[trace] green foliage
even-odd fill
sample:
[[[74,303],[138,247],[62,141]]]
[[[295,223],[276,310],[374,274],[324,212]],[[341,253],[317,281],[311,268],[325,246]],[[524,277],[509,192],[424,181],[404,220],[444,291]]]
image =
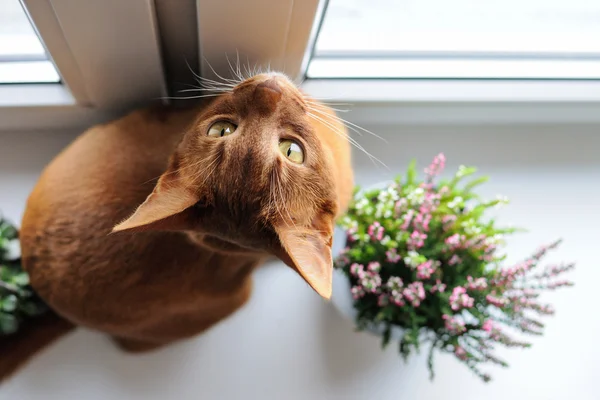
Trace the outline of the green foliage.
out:
[[[34,293],[29,284],[29,276],[21,267],[20,258],[12,256],[10,249],[18,243],[18,232],[15,227],[5,220],[0,217],[0,336],[12,334],[18,331],[21,324],[30,317],[34,317],[45,312],[47,308],[41,299]]]

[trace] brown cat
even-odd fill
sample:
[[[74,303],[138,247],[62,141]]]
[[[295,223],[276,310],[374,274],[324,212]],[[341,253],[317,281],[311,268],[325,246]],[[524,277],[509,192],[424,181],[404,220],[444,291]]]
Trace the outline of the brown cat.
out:
[[[79,325],[108,333],[125,351],[145,351],[198,334],[237,310],[247,301],[251,290],[251,271],[269,256],[276,256],[300,274],[319,295],[330,298],[332,269],[331,245],[335,218],[345,211],[354,189],[347,134],[330,109],[305,96],[281,74],[261,74],[239,83],[204,106],[186,111],[148,109],[133,113],[117,121],[90,129],[54,159],[44,172],[29,198],[21,230],[23,266],[30,275],[32,286],[56,313],[40,319],[11,338],[0,340],[0,381],[45,345]]]

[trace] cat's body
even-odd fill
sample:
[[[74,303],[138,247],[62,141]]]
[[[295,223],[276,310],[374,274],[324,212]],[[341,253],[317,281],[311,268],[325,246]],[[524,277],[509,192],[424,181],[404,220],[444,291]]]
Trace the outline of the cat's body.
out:
[[[250,292],[250,274],[263,255],[247,256],[216,254],[195,244],[183,232],[142,232],[135,234],[110,234],[115,223],[124,220],[152,191],[188,125],[192,123],[197,111],[170,111],[153,109],[136,112],[118,121],[91,129],[76,140],[47,167],[29,199],[21,231],[24,265],[38,294],[58,313],[78,325],[82,325],[121,337],[159,344],[194,335],[235,310],[245,302]]]
[[[137,111],[117,121],[90,129],[53,160],[43,173],[29,199],[21,230],[23,262],[35,290],[63,320],[107,333],[128,351],[143,351],[198,334],[238,309],[247,301],[251,290],[251,273],[266,257],[277,256],[300,274],[319,293],[328,298],[331,288],[331,240],[334,219],[348,206],[353,187],[349,145],[341,124],[324,116],[333,112],[320,107],[320,118],[309,120],[305,115],[311,108],[292,85],[282,77],[260,76],[239,84],[234,91],[201,108],[187,111],[149,110]],[[210,124],[223,115],[236,120],[237,136],[210,138]],[[0,375],[12,372],[0,362]],[[302,151],[302,163],[297,163],[298,151]]]

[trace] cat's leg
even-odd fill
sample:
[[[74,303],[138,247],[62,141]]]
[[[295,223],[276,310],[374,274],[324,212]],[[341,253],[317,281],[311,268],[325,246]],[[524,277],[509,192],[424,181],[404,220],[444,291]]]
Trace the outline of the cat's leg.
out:
[[[135,339],[119,337],[113,337],[113,339],[119,348],[126,352],[133,353],[140,353],[152,351],[164,346],[168,344],[168,343],[149,342]]]

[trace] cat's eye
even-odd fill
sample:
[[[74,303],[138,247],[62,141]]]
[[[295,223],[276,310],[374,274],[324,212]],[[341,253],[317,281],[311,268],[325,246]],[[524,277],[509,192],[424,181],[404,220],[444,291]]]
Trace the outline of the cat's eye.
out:
[[[304,152],[299,144],[292,140],[286,139],[282,139],[279,143],[279,149],[282,154],[292,162],[300,164],[304,162]]]
[[[210,127],[208,131],[208,136],[213,137],[223,137],[232,134],[237,128],[237,126],[227,121],[220,121],[213,123]]]

